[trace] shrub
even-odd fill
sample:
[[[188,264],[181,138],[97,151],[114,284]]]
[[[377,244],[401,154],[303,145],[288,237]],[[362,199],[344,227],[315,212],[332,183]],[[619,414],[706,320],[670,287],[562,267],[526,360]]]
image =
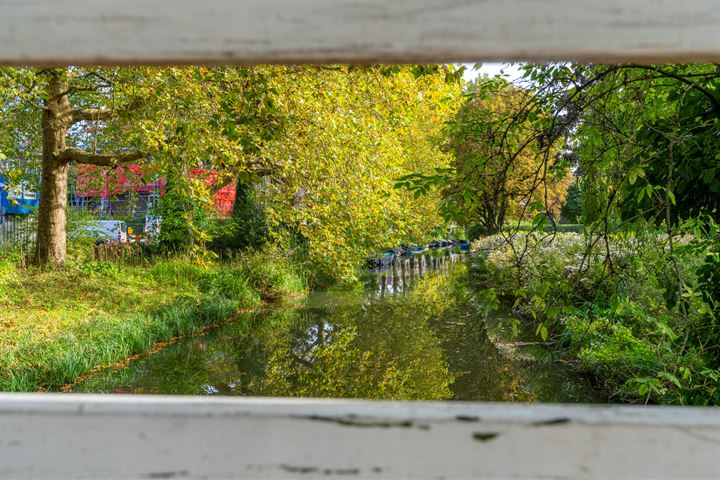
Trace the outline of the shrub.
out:
[[[712,383],[712,376],[720,367],[720,354],[717,347],[715,303],[712,298],[715,286],[714,264],[709,265],[706,247],[699,236],[677,237],[671,259],[667,235],[652,231],[641,231],[601,237],[570,233],[492,236],[475,241],[473,247],[480,252],[473,269],[475,282],[483,288],[490,288],[511,305],[516,316],[535,325],[538,336],[570,348],[566,354],[575,356],[585,370],[594,372],[603,383],[624,399],[670,403],[712,403],[718,396],[717,382]]]

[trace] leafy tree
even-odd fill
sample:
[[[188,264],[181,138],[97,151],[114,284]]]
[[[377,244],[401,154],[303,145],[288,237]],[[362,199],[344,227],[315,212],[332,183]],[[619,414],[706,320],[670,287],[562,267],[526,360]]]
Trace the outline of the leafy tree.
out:
[[[167,176],[166,192],[160,199],[154,213],[160,216],[160,228],[158,240],[161,247],[166,251],[173,252],[186,251],[192,247],[198,236],[197,228],[203,222],[199,219],[205,217],[203,207],[197,203],[197,197],[190,194],[192,190],[191,182],[187,174],[177,169],[169,169]]]
[[[615,232],[626,231],[656,250],[653,280],[662,289],[669,329],[681,333],[666,342],[660,341],[656,350],[672,351],[672,364],[666,361],[657,378],[636,377],[630,384],[638,384],[641,396],[666,391],[661,378],[680,388],[681,402],[702,403],[717,400],[717,380],[715,370],[720,364],[719,324],[717,320],[717,293],[713,281],[718,275],[717,253],[720,248],[717,231],[720,202],[720,180],[716,177],[720,167],[718,126],[720,119],[720,70],[716,65],[612,65],[550,64],[526,66],[526,75],[537,95],[553,108],[552,122],[557,131],[563,131],[579,172],[589,253],[596,245],[606,245],[602,273],[596,281],[593,300],[602,305],[609,295],[611,305],[621,305],[632,277],[609,246]],[[643,239],[642,233],[649,230],[650,234]]]
[[[436,197],[415,198],[409,193],[392,189],[396,178],[414,171],[430,172],[433,168],[448,166],[451,157],[440,149],[442,124],[449,114],[455,110],[459,97],[459,84],[447,81],[443,68],[393,67],[331,67],[282,67],[271,83],[276,92],[280,118],[290,119],[281,136],[266,146],[265,155],[277,163],[276,173],[260,188],[267,201],[267,218],[270,231],[277,237],[283,232],[304,239],[310,261],[322,271],[339,278],[351,277],[366,255],[382,247],[425,238],[442,220],[438,213]]]
[[[257,249],[264,245],[269,235],[266,223],[266,216],[263,206],[258,198],[255,185],[246,180],[237,180],[231,219],[227,220],[221,220],[216,223],[216,229],[209,247],[218,252],[248,249],[248,248]]]
[[[21,160],[20,168],[36,162],[41,172],[37,243],[34,263],[60,265],[65,262],[67,188],[70,165],[74,163],[110,167],[142,160],[186,170],[192,167],[215,166],[228,172],[253,174],[261,165],[261,159],[246,154],[247,149],[263,137],[266,124],[247,120],[255,112],[262,112],[264,103],[256,103],[266,89],[264,74],[269,68],[212,68],[200,67],[166,68],[133,67],[129,68],[89,68],[70,67],[53,69],[7,68],[0,70],[0,95],[4,105],[0,113],[0,128],[4,133],[1,147],[8,157]]]
[[[561,216],[571,222],[575,223],[582,220],[583,194],[580,186],[576,180],[568,186],[566,201],[565,205],[561,208]]]
[[[545,127],[550,112],[537,99],[531,91],[518,88],[499,78],[479,80],[471,85],[466,93],[467,99],[449,124],[449,138],[448,147],[455,157],[450,169],[438,169],[431,175],[416,173],[405,177],[397,184],[422,194],[435,186],[442,188],[444,215],[484,235],[498,232],[508,219],[522,220],[528,218],[544,219],[551,217],[553,221],[559,216],[569,181],[569,171],[560,154],[563,137]]]
[[[665,222],[668,211],[672,222],[707,213],[717,218],[720,205],[720,179],[717,174],[720,158],[717,154],[719,140],[717,133],[720,110],[720,70],[714,65],[577,65],[552,64],[526,67],[526,75],[533,83],[537,94],[553,104],[555,128],[572,131],[572,147],[581,176],[585,202],[602,203],[584,208],[592,219],[594,210],[603,219],[616,213],[616,220],[633,222],[640,218],[658,224]]]

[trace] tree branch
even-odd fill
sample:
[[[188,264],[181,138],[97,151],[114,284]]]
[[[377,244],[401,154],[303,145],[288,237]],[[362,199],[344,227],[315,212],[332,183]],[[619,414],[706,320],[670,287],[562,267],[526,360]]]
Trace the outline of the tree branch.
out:
[[[70,114],[71,123],[74,124],[81,121],[104,121],[110,119],[116,114],[122,112],[131,112],[137,110],[143,106],[145,102],[141,100],[135,100],[125,106],[115,109],[73,109]]]
[[[71,111],[71,121],[73,124],[82,121],[104,121],[110,119],[114,115],[115,111],[111,109],[76,109]]]
[[[688,79],[687,75],[677,74],[674,73],[655,66],[635,64],[630,64],[623,67],[649,70],[655,72],[662,76],[676,80],[685,84],[701,93],[711,102],[715,111],[720,113],[720,99],[714,96],[712,92],[700,85]]]
[[[120,164],[139,160],[149,155],[144,151],[132,151],[115,154],[100,154],[88,152],[77,148],[70,147],[63,150],[59,156],[61,160],[67,162],[74,161],[78,163],[109,167],[114,167]]]

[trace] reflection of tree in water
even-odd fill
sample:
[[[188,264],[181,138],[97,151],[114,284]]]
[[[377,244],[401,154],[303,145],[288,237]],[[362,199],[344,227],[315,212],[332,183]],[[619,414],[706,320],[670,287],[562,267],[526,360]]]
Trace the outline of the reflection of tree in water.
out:
[[[158,352],[140,359],[119,370],[108,370],[95,375],[79,385],[74,391],[83,392],[192,394],[258,395],[258,379],[264,375],[264,369],[271,352],[267,350],[275,343],[274,337],[284,334],[289,330],[300,328],[294,323],[296,316],[293,310],[281,309],[264,311],[257,314],[249,314],[204,336],[185,339]]]
[[[80,384],[74,391],[122,393],[205,394],[233,394],[239,391],[244,373],[234,365],[233,359],[228,356],[226,348],[220,348],[207,338],[202,337],[185,342],[182,348],[169,347],[153,355],[147,356],[119,370],[110,370],[102,372]]]
[[[456,379],[452,387],[454,398],[460,400],[547,402],[593,402],[594,396],[589,384],[580,380],[568,369],[550,361],[549,354],[537,346],[534,351],[509,348],[502,351],[489,338],[486,317],[478,315],[478,306],[472,306],[474,292],[471,287],[465,266],[453,269],[449,274],[453,278],[427,285],[433,293],[417,289],[414,293],[421,296],[434,296],[446,299],[452,305],[431,323],[446,352],[450,370]],[[512,320],[509,313],[506,320]]]
[[[419,314],[406,295],[375,302],[371,296],[327,310],[320,309],[312,311],[316,319],[302,339],[289,339],[275,351],[268,364],[262,393],[266,395],[391,399],[442,399],[451,397],[449,386],[453,379],[448,373],[439,342],[434,336],[425,316]]]
[[[449,270],[452,265],[460,261],[464,255],[449,249],[431,250],[424,253],[398,259],[393,265],[376,270],[368,277],[370,290],[375,292],[375,296],[382,298],[403,293],[408,290],[421,278],[432,273]]]
[[[290,345],[287,352],[294,361],[299,363],[308,367],[312,367],[314,363],[314,354],[318,348],[322,348],[332,341],[333,332],[335,331],[335,326],[323,320],[324,316],[313,309],[309,309],[299,313],[305,320],[301,323],[307,327],[299,334],[292,335],[288,341]]]
[[[531,356],[520,358],[511,351],[502,353],[488,338],[485,317],[478,313],[474,292],[469,286],[465,262],[452,262],[449,256],[436,261],[437,273],[432,275],[432,256],[423,257],[423,275],[418,275],[419,259],[411,287],[381,293],[375,288],[313,292],[302,308],[265,309],[197,338],[185,339],[155,354],[140,359],[121,369],[104,372],[87,380],[75,391],[199,394],[260,395],[432,400],[450,398],[473,400],[559,401],[592,400],[584,383],[556,363],[542,362]]]
[[[548,360],[542,360],[543,352],[532,352],[526,347],[501,351],[489,340],[484,325],[471,318],[457,318],[454,322],[442,321],[438,322],[435,327],[447,352],[451,371],[457,377],[453,387],[454,399],[463,400],[545,402],[592,402],[595,398],[589,383],[583,381],[566,368]]]

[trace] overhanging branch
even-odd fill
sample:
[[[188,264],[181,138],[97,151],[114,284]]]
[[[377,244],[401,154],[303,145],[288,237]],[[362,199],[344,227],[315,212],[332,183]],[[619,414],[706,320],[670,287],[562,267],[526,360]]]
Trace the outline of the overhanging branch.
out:
[[[80,149],[71,147],[62,151],[60,155],[60,160],[67,162],[74,161],[78,163],[100,166],[113,167],[119,164],[140,160],[148,155],[145,151],[132,151],[113,154],[100,154],[88,152]]]
[[[80,121],[104,121],[110,119],[114,115],[115,111],[110,109],[76,109],[71,111],[71,122],[76,123]]]
[[[72,124],[82,121],[104,121],[110,119],[115,115],[122,112],[131,112],[139,109],[146,103],[141,100],[135,100],[124,106],[114,109],[73,109],[70,113],[70,118]]]
[[[712,92],[698,83],[689,79],[686,75],[678,74],[668,71],[656,66],[637,64],[630,64],[623,67],[628,68],[634,68],[647,70],[655,72],[662,76],[676,80],[699,92],[709,100],[713,106],[713,108],[716,112],[720,112],[720,99],[715,96]]]

